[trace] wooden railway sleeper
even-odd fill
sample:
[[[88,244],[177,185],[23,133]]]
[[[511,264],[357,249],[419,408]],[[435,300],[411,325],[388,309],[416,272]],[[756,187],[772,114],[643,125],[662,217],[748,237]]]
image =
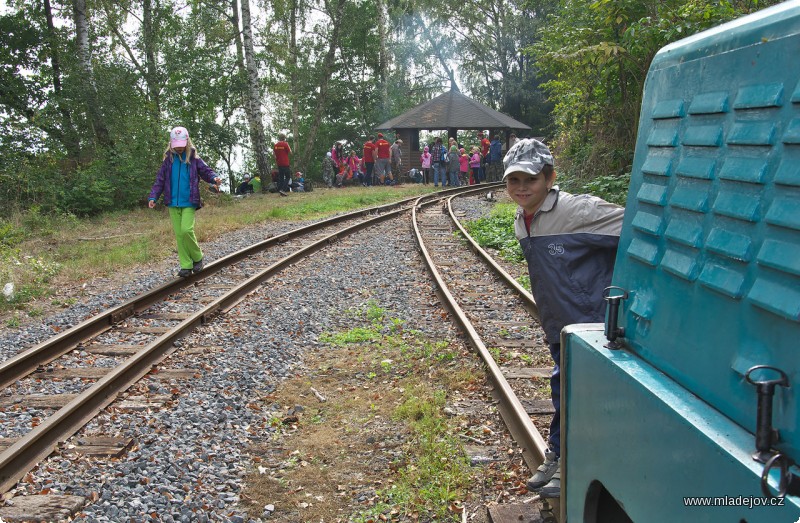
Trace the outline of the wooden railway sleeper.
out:
[[[134,315],[135,311],[133,304],[131,304],[120,309],[112,313],[110,318],[111,324],[116,324]]]

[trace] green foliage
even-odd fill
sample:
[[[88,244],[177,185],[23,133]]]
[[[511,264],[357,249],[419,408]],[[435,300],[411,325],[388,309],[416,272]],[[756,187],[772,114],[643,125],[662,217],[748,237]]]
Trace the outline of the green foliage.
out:
[[[499,251],[501,257],[510,261],[524,261],[524,257],[519,243],[514,234],[514,218],[516,210],[516,205],[510,204],[499,204],[494,206],[489,216],[466,222],[464,225],[467,231],[478,243],[481,247],[493,249]]]
[[[590,3],[571,0],[562,0],[548,20],[548,28],[539,41],[527,48],[526,52],[549,78],[543,86],[554,104],[555,137],[552,141],[559,154],[559,171],[570,176],[588,179],[598,176],[621,175],[630,170],[637,129],[644,81],[651,61],[658,49],[669,43],[772,4],[777,1],[702,0],[596,0]]]
[[[26,236],[23,230],[17,227],[11,222],[0,219],[0,248],[8,248],[16,246],[24,240]]]
[[[520,276],[516,279],[519,284],[528,291],[530,292],[531,290],[531,282],[529,274],[525,274]]]
[[[81,216],[89,216],[112,210],[115,203],[113,186],[104,171],[102,162],[96,162],[85,169],[79,169],[72,173],[69,183],[62,190],[59,205],[61,211]]]
[[[575,194],[591,194],[612,203],[622,206],[626,204],[631,175],[627,173],[619,176],[610,175],[604,176],[599,176],[590,179],[574,178],[563,179],[559,184],[560,188]]]
[[[379,305],[376,301],[371,299],[367,303],[365,315],[368,320],[373,324],[377,323],[379,324],[383,323],[387,313],[385,309],[379,306]]]

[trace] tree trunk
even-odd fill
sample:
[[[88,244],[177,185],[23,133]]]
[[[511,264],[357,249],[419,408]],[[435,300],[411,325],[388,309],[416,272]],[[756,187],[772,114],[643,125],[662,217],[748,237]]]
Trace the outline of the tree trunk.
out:
[[[72,120],[71,114],[65,105],[62,96],[60,63],[58,45],[54,25],[50,0],[44,0],[44,6],[48,31],[48,43],[50,48],[51,62],[53,77],[54,100],[62,117],[64,144],[69,159],[76,162],[80,159],[80,141]]]
[[[298,72],[297,57],[298,50],[297,47],[297,20],[298,0],[292,0],[291,4],[290,23],[289,57],[291,70],[290,71],[290,92],[292,100],[292,146],[294,151],[298,153],[299,127],[299,101],[297,91]]]
[[[388,118],[390,109],[388,90],[388,51],[386,22],[386,0],[377,0],[379,47],[379,66],[378,71],[379,91],[381,99],[380,102],[381,119]]]
[[[328,50],[323,60],[322,70],[320,72],[320,80],[319,95],[317,99],[317,106],[314,112],[308,135],[306,139],[306,144],[297,163],[299,165],[298,169],[304,172],[309,162],[311,153],[327,102],[329,86],[329,80],[332,74],[335,63],[335,52],[338,46],[339,37],[339,33],[345,5],[345,0],[337,0],[336,9],[332,14],[330,27],[332,27]]]
[[[231,5],[232,15],[229,19],[234,29],[234,39],[236,50],[236,64],[239,72],[238,77],[239,82],[238,86],[243,94],[246,89],[247,79],[246,69],[244,63],[244,54],[239,21],[239,5],[238,0],[231,0]],[[243,95],[243,102],[246,108],[245,111],[249,115],[248,97]]]
[[[360,90],[358,87],[353,90],[355,104],[355,108],[361,118],[362,132],[362,137],[366,137],[370,135],[371,130],[364,107],[361,101]],[[351,68],[346,68],[347,78],[351,85],[356,86],[356,81],[353,76]],[[340,52],[344,55],[344,50],[340,48]]]
[[[267,145],[262,118],[260,86],[252,34],[249,0],[243,0],[241,5],[243,45],[247,79],[246,102],[245,106],[250,132],[251,143],[259,175],[263,183],[269,180],[270,171]]]
[[[76,30],[76,39],[79,63],[82,71],[83,95],[90,121],[98,144],[105,148],[112,148],[113,144],[103,118],[98,107],[96,87],[94,82],[93,69],[91,61],[91,52],[89,40],[89,28],[87,16],[86,0],[73,0],[73,11]]]
[[[150,111],[153,124],[157,126],[161,118],[160,97],[160,87],[158,79],[157,65],[155,58],[155,36],[153,32],[152,17],[152,0],[143,0],[143,20],[142,33],[145,56],[145,62],[146,68],[145,79],[147,86],[151,106]]]

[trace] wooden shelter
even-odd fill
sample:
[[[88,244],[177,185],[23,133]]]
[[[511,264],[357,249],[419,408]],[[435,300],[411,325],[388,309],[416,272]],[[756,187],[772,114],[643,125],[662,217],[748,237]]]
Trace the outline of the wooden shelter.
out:
[[[497,133],[507,145],[510,134],[515,131],[528,131],[530,127],[514,119],[464,95],[455,87],[450,90],[410,110],[379,125],[376,129],[382,131],[394,131],[395,137],[385,136],[391,142],[399,137],[403,142],[401,147],[402,157],[402,169],[404,173],[413,168],[420,168],[420,155],[425,144],[420,145],[420,130],[436,131],[442,130],[447,132],[447,136],[442,136],[445,146],[449,137],[457,138],[457,130],[490,130],[490,139]],[[508,148],[504,145],[504,151]]]

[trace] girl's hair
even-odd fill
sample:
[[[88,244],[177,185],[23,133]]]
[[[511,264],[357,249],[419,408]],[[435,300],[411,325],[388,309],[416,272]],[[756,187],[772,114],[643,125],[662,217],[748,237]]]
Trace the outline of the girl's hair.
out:
[[[189,162],[193,157],[197,156],[197,152],[192,142],[191,138],[187,136],[187,143],[185,149],[187,153],[185,157],[185,163],[189,164]],[[180,158],[180,155],[172,148],[170,140],[167,148],[164,153],[163,159],[167,159],[171,152],[176,155]]]

